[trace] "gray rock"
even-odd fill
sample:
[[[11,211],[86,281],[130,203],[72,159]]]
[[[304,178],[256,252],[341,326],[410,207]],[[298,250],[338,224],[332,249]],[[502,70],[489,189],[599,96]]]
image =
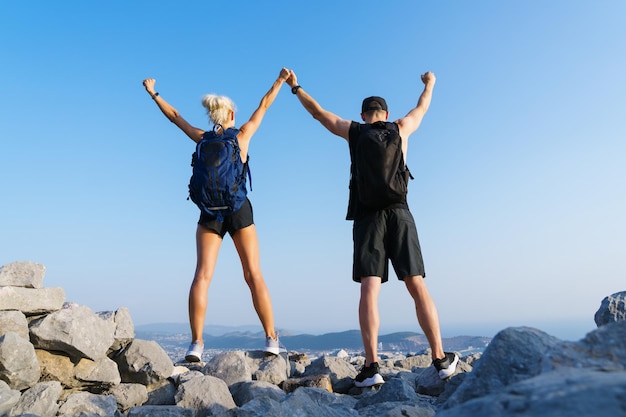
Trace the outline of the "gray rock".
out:
[[[583,339],[577,342],[563,342],[547,352],[542,361],[542,372],[565,368],[586,368],[610,371],[624,371],[626,367],[626,321],[622,320],[604,325],[587,334]]]
[[[510,385],[499,392],[470,400],[453,408],[439,411],[436,417],[465,417],[469,416],[492,417],[577,417],[622,416],[626,407],[626,372],[605,372],[587,369],[563,369],[534,377]]]
[[[114,396],[118,405],[118,409],[124,412],[134,407],[142,406],[148,399],[147,389],[145,385],[130,383],[122,383],[112,388],[108,393]]]
[[[502,330],[495,336],[470,374],[444,404],[442,408],[450,408],[474,398],[481,397],[501,390],[511,384],[540,374],[542,359],[548,351],[559,344],[560,340],[539,330],[528,327],[513,327]]]
[[[462,360],[467,364],[471,366],[474,366],[474,363],[479,360],[482,356],[482,352],[477,352],[479,353],[475,353],[462,357]]]
[[[109,311],[95,313],[102,319],[110,322],[115,326],[114,337],[114,343],[110,346],[109,353],[125,348],[129,344],[131,343],[135,336],[134,325],[129,311],[126,307],[122,307],[114,312]]]
[[[206,364],[202,371],[204,374],[213,376],[221,379],[229,386],[234,383],[252,380],[251,370],[246,358],[245,352],[239,351],[233,351],[231,352],[223,352],[216,355]]]
[[[175,396],[177,389],[175,385],[171,380],[167,379],[151,385],[147,387],[148,395],[148,399],[144,405],[176,405]]]
[[[120,383],[121,379],[118,369],[117,364],[110,359],[106,357],[101,358],[95,361],[84,358],[80,359],[76,365],[68,355],[37,349],[36,354],[40,367],[42,380],[55,380],[61,382],[64,387],[84,389],[89,388],[96,388],[101,391],[109,388]]]
[[[311,364],[310,360],[306,354],[294,352],[289,354],[289,360],[291,367],[290,376],[302,376],[305,371],[307,366]]]
[[[122,415],[117,409],[117,403],[114,395],[98,395],[87,392],[76,392],[69,395],[67,399],[59,409],[59,416],[66,417],[82,417],[86,416],[111,417],[122,417]]]
[[[241,407],[228,410],[217,413],[214,417],[278,417],[286,415],[281,404],[272,398],[264,397],[259,397],[253,399],[245,404]],[[298,414],[290,414],[292,417],[300,415]]]
[[[133,408],[129,410],[127,417],[195,417],[195,412],[194,410],[176,406],[175,405],[169,406],[159,406],[150,405],[146,406],[142,406]]]
[[[190,370],[187,372],[183,373],[173,376],[172,379],[177,383],[175,384],[179,385],[194,378],[204,376],[205,374],[198,370]]]
[[[229,389],[236,405],[240,407],[256,398],[262,397],[269,398],[280,403],[286,397],[286,393],[277,386],[269,382],[257,381],[251,381],[249,382],[241,382],[230,385]]]
[[[23,390],[32,387],[38,382],[41,374],[34,347],[28,340],[21,337],[16,333],[9,332],[0,336],[0,379],[6,382],[12,389],[19,390]]]
[[[290,378],[282,382],[282,388],[284,392],[289,393],[294,391],[300,387],[313,387],[323,389],[329,392],[333,392],[332,382],[330,375],[326,374],[322,374],[318,375],[314,375],[298,378]]]
[[[359,417],[359,412],[353,408],[357,400],[350,396],[342,395],[332,394],[325,390],[316,388],[298,388],[285,399],[281,404],[281,413],[276,416],[281,417],[305,416],[328,417],[339,417],[350,416]]]
[[[357,402],[355,406],[356,410],[375,404],[390,402],[412,403],[416,403],[420,400],[413,387],[412,387],[401,378],[392,378],[381,386],[379,390],[370,395],[366,396]]]
[[[434,367],[428,367],[421,372],[416,378],[415,383],[415,389],[417,393],[425,395],[434,396],[439,396],[444,390],[448,382],[442,380],[439,376],[438,373]]]
[[[431,417],[435,415],[436,409],[425,400],[423,404],[401,403],[394,402],[377,404],[366,407],[359,410],[359,416],[362,417]]]
[[[8,415],[9,411],[15,406],[20,399],[21,395],[21,391],[11,389],[7,383],[1,380],[0,381],[0,416],[4,417]]]
[[[595,314],[594,318],[595,322],[598,327],[605,325],[609,323],[626,319],[626,291],[622,291],[606,297],[602,300],[600,307]]]
[[[3,265],[0,268],[0,287],[9,286],[31,288],[42,288],[43,279],[45,274],[45,266],[43,265],[27,261],[19,261]]]
[[[153,341],[148,341],[139,339],[135,339],[123,352],[115,358],[122,378],[122,382],[137,383],[148,385],[154,384],[171,376],[174,368],[172,361],[167,354],[159,344]]]
[[[28,316],[38,314],[52,312],[61,309],[65,300],[65,291],[61,288],[46,288],[36,289],[6,286],[0,286],[0,310],[18,310]]]
[[[89,308],[73,303],[66,303],[61,310],[56,311],[30,323],[31,340],[37,348],[53,351],[65,352],[73,359],[87,358],[93,360],[105,357],[109,347],[113,344],[115,327],[113,323],[103,320]]]
[[[121,383],[121,377],[116,363],[107,357],[103,357],[94,361],[89,359],[81,359],[75,367],[74,374],[76,380],[80,382],[80,387],[86,387],[93,386],[97,387],[101,390]]]
[[[427,368],[431,366],[433,361],[431,355],[427,354],[417,355],[403,358],[399,360],[394,360],[394,366],[410,370],[415,367],[422,368]]]
[[[8,311],[0,311],[0,335],[5,334],[9,332],[13,332],[17,334],[21,337],[27,340],[29,339],[29,334],[28,323],[24,314],[20,311],[14,310]]]
[[[62,385],[57,381],[51,381],[47,382],[41,382],[36,384],[32,387],[24,392],[17,404],[14,406],[8,416],[20,416],[26,414],[31,414],[43,417],[54,417],[59,409],[57,402],[62,392]]]
[[[417,392],[416,381],[418,377],[421,373],[426,370],[423,368],[413,368],[415,371],[410,372],[405,370],[401,370],[392,377],[402,379]]]
[[[288,371],[290,368],[284,355],[271,355],[262,360],[257,370],[253,374],[252,378],[258,381],[263,381],[272,383],[278,385],[288,378]]]
[[[231,395],[225,382],[209,375],[197,377],[185,382],[179,386],[176,396],[176,405],[181,407],[195,409],[197,417],[202,417],[229,410],[236,407],[236,405]]]
[[[334,393],[335,392],[342,393],[347,393],[354,383],[353,380],[358,374],[355,368],[345,359],[327,356],[323,356],[311,362],[311,364],[306,369],[304,376],[308,376],[320,374],[326,374],[330,375]]]
[[[459,359],[455,373],[445,381],[440,378],[437,371],[434,366],[430,366],[424,369],[422,368],[413,368],[415,371],[421,371],[417,377],[415,382],[416,388],[416,392],[426,395],[437,397],[441,395],[448,385],[448,381],[453,378],[462,373],[467,373],[472,371],[472,367]]]

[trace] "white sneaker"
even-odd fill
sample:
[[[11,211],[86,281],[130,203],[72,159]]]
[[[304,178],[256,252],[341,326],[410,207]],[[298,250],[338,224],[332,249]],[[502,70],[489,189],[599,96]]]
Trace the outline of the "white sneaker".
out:
[[[266,342],[264,352],[271,354],[276,355],[287,352],[286,348],[281,344],[280,343],[278,336],[278,334],[276,334],[276,339],[275,339],[270,336],[266,337]]]
[[[448,352],[444,352],[445,355],[443,359],[436,359],[433,363],[439,375],[442,380],[447,378],[455,373],[459,359],[458,355],[456,353]]]
[[[191,343],[187,352],[185,356],[185,360],[189,362],[200,362],[203,352],[203,343],[199,341],[194,341],[196,342]]]

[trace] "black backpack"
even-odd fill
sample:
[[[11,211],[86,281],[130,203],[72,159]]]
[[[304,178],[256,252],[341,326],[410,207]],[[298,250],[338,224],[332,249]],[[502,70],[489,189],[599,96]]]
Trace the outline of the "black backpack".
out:
[[[240,150],[237,138],[239,130],[234,128],[222,129],[220,134],[216,133],[221,126],[216,124],[212,131],[205,132],[201,141],[197,143],[196,150],[192,156],[192,164],[193,170],[189,185],[189,197],[199,208],[205,214],[215,217],[222,223],[224,217],[237,211],[244,203],[247,195],[246,180],[246,174],[251,179],[248,163],[243,163],[240,156]]]
[[[357,199],[366,210],[377,210],[398,204],[406,203],[406,197],[408,189],[408,179],[413,177],[405,164],[402,149],[402,142],[397,124],[388,122],[376,122],[372,124],[359,124],[359,134],[349,138],[349,143],[351,159],[351,178],[350,182],[351,200]],[[354,207],[355,200],[350,205]]]

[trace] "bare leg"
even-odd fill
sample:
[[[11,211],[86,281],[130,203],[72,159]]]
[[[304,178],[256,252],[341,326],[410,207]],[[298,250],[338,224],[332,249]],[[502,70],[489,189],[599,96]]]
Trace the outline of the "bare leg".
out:
[[[377,350],[378,336],[380,321],[378,306],[378,298],[382,284],[381,277],[370,276],[361,278],[361,292],[359,306],[359,320],[364,348],[366,357],[365,365],[368,366],[372,363],[378,361]]]
[[[430,345],[433,359],[440,359],[444,357],[443,347],[441,338],[438,314],[434,302],[429,293],[423,278],[421,275],[417,276],[406,277],[404,281],[407,288],[414,301],[418,321]]]
[[[255,226],[253,225],[239,230],[233,234],[233,240],[241,261],[245,280],[250,289],[254,307],[260,320],[266,335],[276,338],[272,305],[270,295],[266,285],[261,271],[260,262],[260,253],[258,239]]]
[[[202,226],[198,225],[196,235],[197,257],[197,264],[193,282],[190,289],[188,302],[189,316],[192,338],[192,342],[198,341],[203,342],[203,331],[208,299],[208,290],[213,274],[222,240],[221,236],[210,230]]]

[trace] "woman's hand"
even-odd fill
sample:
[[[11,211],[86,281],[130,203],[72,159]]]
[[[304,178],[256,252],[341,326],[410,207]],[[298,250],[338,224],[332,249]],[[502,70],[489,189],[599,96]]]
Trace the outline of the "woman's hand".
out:
[[[144,80],[143,81],[143,85],[148,93],[152,96],[155,92],[154,90],[154,86],[156,82],[156,80],[152,78],[148,78]]]
[[[286,68],[282,68],[281,70],[278,78],[283,82],[287,81],[290,75],[290,71]]]

